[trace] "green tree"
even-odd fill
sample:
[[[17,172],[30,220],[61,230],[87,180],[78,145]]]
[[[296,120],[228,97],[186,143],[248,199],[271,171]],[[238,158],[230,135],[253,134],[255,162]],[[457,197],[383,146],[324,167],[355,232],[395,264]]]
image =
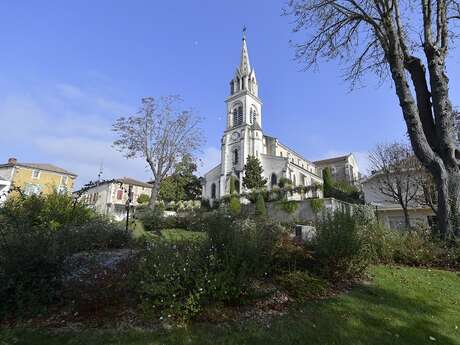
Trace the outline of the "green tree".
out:
[[[333,182],[331,171],[329,167],[327,167],[322,171],[323,180],[324,196],[327,197],[331,196],[332,190],[334,186],[334,180]]]
[[[262,173],[263,173],[263,169],[259,160],[257,157],[249,155],[246,163],[244,167],[245,175],[243,178],[243,186],[250,190],[256,190],[264,187],[267,183],[267,179],[263,178]]]
[[[236,192],[236,181],[234,176],[231,176],[230,179],[230,195],[232,195],[236,194],[237,190]]]
[[[159,196],[161,200],[168,202],[173,201],[177,202],[184,200],[196,200],[201,194],[201,184],[198,177],[194,173],[197,169],[197,167],[190,156],[184,156],[180,162],[175,166],[174,173],[168,177],[164,178],[160,186]]]
[[[267,212],[264,199],[261,193],[258,193],[257,198],[256,196],[255,210],[255,214],[258,216],[264,216],[268,213]]]
[[[238,216],[241,212],[241,205],[239,199],[237,195],[232,195],[230,199],[229,209],[231,214],[234,216]]]
[[[140,204],[147,204],[149,202],[150,198],[147,194],[142,194],[137,198],[137,202]]]

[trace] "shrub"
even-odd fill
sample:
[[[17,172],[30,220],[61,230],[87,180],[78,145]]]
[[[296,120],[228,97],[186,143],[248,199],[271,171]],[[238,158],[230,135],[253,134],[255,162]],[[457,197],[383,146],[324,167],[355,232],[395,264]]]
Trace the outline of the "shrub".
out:
[[[117,225],[98,218],[81,204],[72,200],[69,196],[55,193],[47,196],[13,197],[8,200],[4,206],[0,208],[0,301],[0,313],[26,313],[40,311],[61,298],[62,278],[65,272],[64,262],[68,256],[78,251],[85,251],[97,249],[118,248],[131,245],[130,233],[125,231]]]
[[[52,230],[58,230],[63,226],[69,224],[79,225],[88,221],[95,216],[94,212],[89,209],[82,203],[74,200],[67,194],[55,192],[48,195],[14,196],[8,199],[0,210],[0,217],[4,223],[17,227],[21,227],[25,228],[32,227],[37,227],[48,228]]]
[[[414,229],[414,230],[400,234],[400,239],[394,249],[394,260],[396,263],[414,266],[431,266],[436,265],[437,258],[442,256],[442,246],[424,229]]]
[[[292,185],[292,181],[288,178],[284,177],[281,177],[279,180],[278,185],[280,188],[284,188],[288,186],[291,186]]]
[[[319,262],[321,269],[321,273],[327,277],[336,281],[351,279],[355,277],[359,277],[364,271],[371,260],[367,246],[358,223],[350,214],[343,212],[337,212],[331,215],[330,214],[317,225],[317,234],[314,246],[314,256]]]
[[[264,199],[262,195],[262,194],[259,193],[257,196],[255,206],[255,214],[258,216],[264,216],[268,213],[267,212]]]
[[[132,276],[132,283],[138,292],[141,300],[142,309],[146,311],[146,315],[151,317],[156,316],[166,318],[170,315],[174,319],[185,321],[193,317],[201,308],[205,304],[213,302],[235,303],[248,294],[250,290],[252,279],[266,275],[270,267],[271,255],[279,228],[270,224],[248,220],[240,220],[236,221],[222,213],[216,213],[207,218],[206,225],[207,237],[202,241],[178,241],[174,243],[163,241],[152,243],[151,247],[147,250],[137,270]]]
[[[149,195],[145,194],[141,194],[137,199],[137,202],[140,204],[148,204],[150,200],[150,199]]]
[[[175,227],[192,231],[205,231],[206,227],[206,222],[207,218],[213,213],[211,212],[205,212],[199,209],[193,209],[195,210],[190,210],[182,212],[178,212],[175,218],[176,223]]]
[[[328,282],[323,279],[316,277],[311,276],[308,272],[302,271],[293,271],[278,276],[275,278],[275,282],[288,292],[290,296],[294,297],[297,301],[303,301],[309,299],[321,297],[325,296],[328,292],[329,286]]]
[[[102,250],[117,249],[129,247],[134,245],[132,234],[130,230],[126,230],[124,226],[118,223],[113,223],[101,218],[96,218],[80,226],[72,225],[68,226],[56,233],[56,242],[58,247],[63,248],[69,253],[75,253],[83,251]]]
[[[165,217],[164,212],[164,207],[157,205],[153,210],[149,208],[144,208],[140,209],[138,208],[136,216],[138,218],[141,220],[146,230],[158,233],[165,228],[175,228],[175,217]]]
[[[214,299],[229,302],[237,301],[242,296],[246,295],[252,278],[262,276],[269,272],[272,259],[271,255],[275,242],[279,235],[281,230],[276,224],[248,219],[233,221],[224,215],[219,214],[209,219],[206,246],[212,254],[211,270],[213,275],[213,284],[211,294]]]
[[[288,271],[288,272],[305,269],[312,263],[312,252],[306,248],[303,244],[297,242],[286,233],[283,233],[279,238],[274,246],[272,254],[273,268],[276,272],[283,272]]]
[[[281,200],[280,203],[281,208],[286,212],[290,214],[294,213],[298,208],[298,204],[296,201],[292,200],[291,201],[285,200]]]
[[[208,267],[201,243],[196,241],[187,241],[183,240],[172,243],[167,241],[152,242],[143,256],[138,268],[131,278],[134,290],[138,293],[140,300],[140,306],[148,318],[157,317],[161,320],[171,318],[181,321],[188,321],[199,312],[203,301],[203,296],[206,292],[210,284],[207,271]]]
[[[63,262],[68,253],[54,243],[55,230],[43,227],[11,226],[2,224],[0,230],[2,234],[0,242],[0,301],[0,314],[9,313],[25,314],[42,311],[45,307],[58,300],[63,272]]]
[[[401,246],[402,240],[402,234],[397,231],[388,229],[380,223],[376,222],[369,222],[364,219],[365,226],[363,227],[362,232],[363,237],[366,244],[367,253],[374,263],[381,263],[385,264],[394,263],[394,258],[397,248]],[[360,214],[356,215],[356,219],[363,221],[363,217]]]
[[[324,199],[314,198],[310,200],[310,204],[312,211],[316,214],[320,212],[324,207]]]
[[[376,222],[376,217],[374,207],[367,205],[354,204],[352,209],[353,215],[357,222],[364,225],[371,224]]]
[[[241,211],[241,205],[239,199],[236,195],[232,195],[230,199],[229,210],[231,214],[231,215],[236,216],[240,215]]]

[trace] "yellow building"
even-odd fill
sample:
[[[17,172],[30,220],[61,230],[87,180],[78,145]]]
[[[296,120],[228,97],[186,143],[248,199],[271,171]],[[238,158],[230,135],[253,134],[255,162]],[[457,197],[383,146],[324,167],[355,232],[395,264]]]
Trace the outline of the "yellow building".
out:
[[[77,175],[64,169],[51,164],[37,163],[24,163],[18,162],[16,158],[10,158],[6,164],[0,164],[0,180],[8,181],[11,188],[18,187],[27,195],[44,193],[42,194],[51,194],[54,190],[63,191],[71,193],[73,189]]]

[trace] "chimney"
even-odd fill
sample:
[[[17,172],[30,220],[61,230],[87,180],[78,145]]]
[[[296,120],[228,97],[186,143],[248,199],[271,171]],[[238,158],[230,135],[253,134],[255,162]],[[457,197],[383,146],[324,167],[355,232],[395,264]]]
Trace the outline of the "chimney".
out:
[[[8,159],[8,164],[16,165],[17,161],[17,159],[13,157],[12,157]]]

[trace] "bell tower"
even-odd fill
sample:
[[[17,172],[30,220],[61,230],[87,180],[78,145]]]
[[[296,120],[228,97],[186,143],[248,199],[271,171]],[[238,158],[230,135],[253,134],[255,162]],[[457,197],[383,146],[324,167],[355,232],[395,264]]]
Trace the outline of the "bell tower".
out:
[[[222,195],[229,194],[229,181],[232,175],[236,180],[238,185],[242,179],[244,166],[248,155],[260,157],[264,153],[263,136],[261,125],[261,118],[262,102],[258,96],[259,88],[254,68],[250,64],[246,38],[246,29],[243,29],[243,33],[240,63],[236,70],[233,78],[230,82],[230,94],[226,100],[227,115],[226,128],[222,138],[221,167],[221,179],[220,190],[225,191]]]

